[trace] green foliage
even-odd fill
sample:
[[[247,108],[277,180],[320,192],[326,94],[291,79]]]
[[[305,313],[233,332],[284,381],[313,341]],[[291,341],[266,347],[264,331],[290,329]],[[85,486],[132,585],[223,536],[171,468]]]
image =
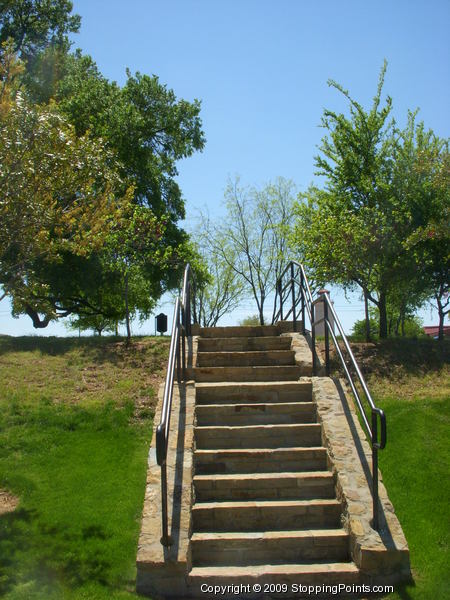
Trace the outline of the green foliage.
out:
[[[196,100],[192,103],[176,98],[174,92],[160,83],[158,77],[127,72],[127,81],[123,88],[103,77],[92,59],[78,52],[67,57],[64,77],[59,83],[57,98],[60,109],[74,125],[79,136],[89,130],[93,136],[101,137],[117,152],[122,168],[122,175],[129,178],[135,187],[136,201],[152,208],[156,215],[168,214],[173,221],[184,217],[184,205],[179,187],[175,180],[177,174],[176,161],[189,156],[195,151],[203,148],[205,142],[199,117],[200,103]]]
[[[23,59],[29,61],[41,51],[50,46],[69,48],[68,33],[78,32],[81,20],[79,15],[72,15],[72,2],[68,0],[0,0],[0,43],[11,37],[14,42],[14,51],[20,54]]]
[[[260,322],[259,317],[258,315],[251,315],[241,320],[239,323],[240,326],[259,326]]]
[[[414,315],[406,316],[402,321],[402,315],[396,314],[388,313],[388,336],[393,337],[401,335],[403,337],[424,337],[423,324],[420,318]],[[363,319],[355,322],[353,326],[351,334],[353,340],[363,341],[366,337],[366,321]],[[370,335],[372,340],[377,340],[379,331],[379,320],[378,315],[374,315],[369,318],[370,328]]]
[[[386,67],[386,62],[380,75],[377,91],[371,108],[368,112],[338,84],[332,81],[328,82],[348,99],[350,110],[349,116],[325,110],[322,124],[329,134],[322,139],[321,154],[316,157],[317,173],[326,178],[324,190],[312,185],[306,193],[301,195],[297,208],[297,222],[293,236],[308,268],[320,283],[332,282],[347,288],[360,288],[366,298],[377,306],[379,313],[379,335],[386,338],[388,332],[388,306],[393,307],[405,317],[432,295],[431,288],[437,286],[429,272],[439,273],[439,283],[448,278],[449,237],[448,232],[448,178],[442,168],[447,145],[430,131],[426,132],[422,123],[416,125],[414,113],[409,113],[407,126],[404,131],[397,130],[393,121],[387,121],[393,104],[389,96],[382,107],[381,95]],[[437,230],[442,232],[437,243],[430,242],[428,256],[420,244],[435,236],[424,233]],[[416,240],[422,253],[412,251]],[[425,264],[434,265],[428,272]]]
[[[162,292],[178,284],[182,262],[192,254],[187,235],[176,223],[184,216],[184,202],[176,178],[176,162],[203,148],[204,138],[199,117],[200,103],[181,100],[154,76],[128,73],[126,85],[121,87],[102,76],[93,60],[79,51],[70,55],[66,33],[78,31],[79,17],[69,15],[73,5],[66,0],[31,1],[0,4],[1,39],[10,39],[8,49],[2,51],[0,76],[3,81],[0,100],[2,153],[0,160],[6,166],[0,186],[0,194],[6,194],[7,202],[2,205],[7,226],[0,236],[0,281],[6,294],[12,295],[14,314],[27,313],[36,327],[44,327],[53,319],[73,314],[78,327],[101,326],[125,319],[129,330],[130,318],[148,316]],[[21,53],[26,69],[12,57],[14,50]],[[118,212],[117,207],[131,202],[134,207]],[[16,97],[17,80],[22,93]],[[16,154],[23,162],[13,161]],[[21,210],[26,218],[20,223]]]

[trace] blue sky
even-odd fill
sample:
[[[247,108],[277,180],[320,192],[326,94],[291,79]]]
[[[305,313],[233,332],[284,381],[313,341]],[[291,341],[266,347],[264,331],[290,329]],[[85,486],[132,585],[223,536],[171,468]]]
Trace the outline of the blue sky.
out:
[[[393,114],[400,125],[405,123],[408,108],[420,108],[419,117],[440,136],[449,137],[450,76],[450,0],[341,1],[265,0],[73,0],[74,11],[82,16],[81,32],[73,37],[74,45],[92,56],[106,77],[124,83],[126,69],[156,75],[181,98],[202,100],[202,120],[207,141],[204,151],[179,163],[179,180],[186,202],[188,227],[196,208],[207,207],[212,215],[219,214],[227,177],[239,174],[244,184],[260,186],[278,176],[292,179],[301,192],[314,180],[314,156],[323,133],[319,123],[324,107],[345,112],[346,104],[338,92],[326,85],[329,78],[339,81],[362,105],[369,106],[375,93],[379,72],[385,57],[389,62],[383,91],[393,98]],[[68,334],[62,324],[52,325],[42,331],[34,330],[28,317],[10,319],[7,301],[0,302],[0,333],[58,335]],[[346,330],[356,318],[362,318],[362,306],[355,295],[349,307],[342,294],[333,293]],[[239,314],[233,315],[233,322],[255,312],[251,302],[245,302]],[[438,319],[427,310],[421,314],[428,325]],[[152,319],[141,332],[153,332]],[[171,313],[170,305],[164,304],[163,311]]]

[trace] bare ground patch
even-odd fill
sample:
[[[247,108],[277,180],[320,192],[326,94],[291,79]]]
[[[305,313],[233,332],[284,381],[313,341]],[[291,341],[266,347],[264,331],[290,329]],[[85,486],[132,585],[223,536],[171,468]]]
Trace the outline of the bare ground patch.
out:
[[[18,498],[6,490],[0,489],[0,515],[12,512],[16,509],[19,503],[19,498]]]

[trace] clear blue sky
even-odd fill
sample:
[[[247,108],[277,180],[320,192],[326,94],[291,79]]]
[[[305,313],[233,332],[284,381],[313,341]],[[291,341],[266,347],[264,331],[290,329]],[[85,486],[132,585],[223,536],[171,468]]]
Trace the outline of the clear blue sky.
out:
[[[156,75],[181,98],[202,100],[202,120],[207,141],[204,151],[179,163],[179,182],[185,196],[188,222],[197,207],[208,207],[212,214],[219,212],[227,177],[240,174],[244,184],[260,185],[280,175],[293,180],[303,191],[314,178],[313,158],[323,133],[319,126],[323,108],[345,111],[346,104],[337,92],[327,86],[327,79],[334,79],[346,87],[356,99],[367,107],[375,93],[378,75],[385,57],[388,61],[384,92],[393,98],[394,114],[400,125],[405,123],[407,109],[420,108],[419,117],[440,136],[449,137],[450,75],[450,0],[405,0],[366,2],[359,0],[225,0],[74,0],[74,11],[82,16],[81,32],[73,37],[74,45],[92,56],[106,77],[124,83],[126,69]],[[16,335],[35,333],[47,335],[67,334],[63,325],[53,325],[37,333],[26,316],[15,320],[9,318],[6,300],[0,303],[1,332]],[[342,295],[337,295],[336,302],[347,330],[363,314],[357,298],[353,299],[354,313],[346,306]],[[246,303],[237,319],[255,312],[250,303]],[[436,321],[428,309],[423,315],[426,322]],[[153,331],[153,323],[144,327],[145,332]],[[162,310],[172,312],[166,304]]]

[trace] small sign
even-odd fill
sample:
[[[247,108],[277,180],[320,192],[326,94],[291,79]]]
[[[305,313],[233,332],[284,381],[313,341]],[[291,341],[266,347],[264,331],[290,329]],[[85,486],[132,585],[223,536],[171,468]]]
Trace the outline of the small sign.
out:
[[[156,327],[157,331],[161,334],[165,333],[167,330],[167,315],[161,313],[156,316]]]

